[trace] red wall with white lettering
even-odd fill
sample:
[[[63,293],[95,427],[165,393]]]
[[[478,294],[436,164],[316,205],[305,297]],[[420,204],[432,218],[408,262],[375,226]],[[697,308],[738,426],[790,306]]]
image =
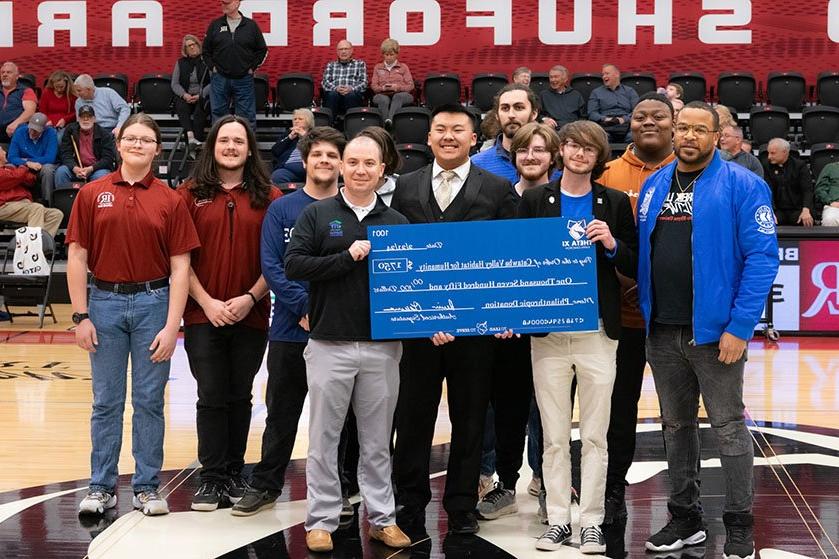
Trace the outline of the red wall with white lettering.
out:
[[[658,10],[661,34],[670,30],[671,39],[655,38],[651,27],[639,27],[632,44],[619,44],[619,28],[631,31],[630,18],[619,18],[619,5],[636,3],[628,0],[591,0],[591,37],[583,33],[582,44],[546,44],[564,39],[550,39],[553,30],[574,30],[573,7],[586,14],[588,0],[351,0],[262,0],[243,3],[243,9],[274,9],[274,18],[263,12],[254,16],[266,32],[278,34],[287,29],[287,46],[271,46],[268,60],[262,69],[274,79],[285,71],[310,72],[318,79],[325,63],[335,56],[332,46],[315,46],[315,11],[328,12],[330,7],[351,12],[350,36],[357,45],[356,56],[367,60],[369,67],[380,59],[378,47],[382,39],[391,34],[391,13],[397,14],[406,6],[413,10],[429,5],[428,18],[416,13],[407,15],[407,32],[440,29],[439,39],[430,46],[403,46],[400,59],[410,65],[416,80],[435,70],[459,72],[465,85],[476,72],[501,71],[509,74],[518,65],[528,65],[535,71],[545,71],[554,64],[562,63],[573,72],[598,71],[603,62],[613,62],[625,71],[653,71],[661,84],[672,71],[702,71],[713,85],[719,72],[729,70],[752,71],[761,82],[769,70],[802,71],[810,84],[820,70],[839,70],[839,20],[839,0],[815,0],[804,2],[781,2],[766,0],[695,0],[687,3],[679,0],[637,0],[637,11],[643,14]],[[17,61],[23,73],[34,73],[41,81],[50,71],[61,68],[76,72],[126,72],[132,81],[144,73],[169,72],[180,53],[181,38],[186,32],[203,36],[209,21],[220,14],[219,2],[210,0],[195,2],[169,0],[133,3],[162,10],[162,46],[146,46],[147,34],[142,30],[129,31],[130,46],[114,47],[112,41],[112,6],[120,3],[113,0],[93,0],[86,2],[41,2],[33,0],[0,1],[0,46],[0,57]],[[86,46],[70,47],[70,31],[55,32],[55,46],[44,46],[45,37],[39,37],[39,11],[50,5],[76,6],[82,12],[75,36],[86,40]],[[700,22],[705,24],[739,23],[722,29],[750,32],[750,36],[735,40],[717,32],[716,38],[729,44],[708,44],[699,39]],[[497,9],[500,34],[478,22],[467,28],[467,20],[493,15],[493,8]],[[333,44],[346,35],[343,29],[332,30],[330,37]],[[287,5],[287,18],[280,17],[283,5]],[[672,7],[672,17],[665,12],[668,6]],[[745,39],[748,44],[730,44]],[[439,28],[434,22],[439,12]]]

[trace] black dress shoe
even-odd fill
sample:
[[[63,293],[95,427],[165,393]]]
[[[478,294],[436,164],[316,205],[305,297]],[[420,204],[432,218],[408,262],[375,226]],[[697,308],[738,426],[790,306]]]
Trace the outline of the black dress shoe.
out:
[[[449,514],[448,519],[448,530],[450,534],[461,535],[468,535],[478,533],[479,529],[477,518],[473,512],[459,512]]]
[[[404,531],[416,531],[425,529],[425,511],[410,507],[403,507],[396,512],[396,524]]]

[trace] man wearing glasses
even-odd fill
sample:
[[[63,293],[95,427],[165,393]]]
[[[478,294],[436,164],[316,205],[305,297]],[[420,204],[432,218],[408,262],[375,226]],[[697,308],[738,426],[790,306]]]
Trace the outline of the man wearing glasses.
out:
[[[626,194],[594,182],[602,173],[611,154],[606,132],[593,121],[577,121],[565,125],[559,132],[560,145],[559,156],[563,171],[561,178],[524,192],[518,211],[520,218],[567,217],[585,229],[585,239],[595,246],[596,254],[599,328],[592,332],[554,332],[541,337],[534,335],[530,341],[534,387],[544,433],[543,480],[546,491],[548,528],[536,542],[536,549],[557,550],[571,538],[571,463],[569,449],[572,416],[571,383],[576,374],[580,404],[580,426],[582,443],[580,509],[580,551],[585,554],[606,552],[606,545],[601,526],[604,520],[604,501],[608,458],[606,437],[609,425],[612,388],[616,373],[616,351],[621,332],[621,291],[617,272],[629,277],[635,277],[637,238],[630,200]]]
[[[698,408],[701,393],[718,445],[726,486],[723,520],[726,530],[725,559],[753,559],[753,444],[744,421],[743,380],[747,341],[751,338],[778,267],[778,251],[770,192],[763,180],[738,165],[723,161],[715,146],[719,138],[719,120],[715,111],[703,102],[691,102],[680,112],[674,138],[676,160],[651,176],[642,189],[638,210],[639,242],[638,289],[641,309],[648,331],[647,352],[660,402],[671,489],[669,501],[670,522],[645,542],[648,550],[665,553],[703,542],[707,538],[699,497],[699,453]]]

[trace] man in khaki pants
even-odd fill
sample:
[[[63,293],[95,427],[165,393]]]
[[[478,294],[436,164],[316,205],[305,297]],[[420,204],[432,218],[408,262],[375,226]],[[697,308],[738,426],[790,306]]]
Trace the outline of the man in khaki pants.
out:
[[[29,188],[36,182],[36,175],[25,166],[14,167],[7,164],[6,152],[0,147],[0,221],[7,221],[24,223],[31,227],[41,227],[54,237],[64,216],[60,210],[53,208],[46,208],[41,204],[33,202],[32,194]]]

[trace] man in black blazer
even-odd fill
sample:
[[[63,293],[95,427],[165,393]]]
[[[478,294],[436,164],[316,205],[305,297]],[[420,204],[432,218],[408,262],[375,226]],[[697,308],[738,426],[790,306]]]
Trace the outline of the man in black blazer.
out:
[[[605,539],[600,526],[604,519],[604,495],[608,462],[607,443],[612,389],[616,372],[616,353],[621,327],[620,303],[621,292],[616,270],[629,277],[635,278],[637,266],[637,236],[630,201],[627,195],[594,182],[602,173],[610,154],[607,135],[595,122],[578,121],[565,125],[560,131],[560,152],[563,174],[559,179],[525,192],[518,209],[518,217],[568,217],[580,237],[595,245],[600,326],[596,332],[557,332],[531,339],[534,388],[544,431],[543,480],[547,493],[547,510],[549,527],[536,543],[536,549],[555,550],[571,537],[570,503],[571,467],[569,446],[573,402],[569,399],[572,380],[576,375],[580,404],[580,424],[582,445],[580,507],[581,553],[604,553],[606,548]]]
[[[484,422],[490,393],[492,355],[491,338],[484,336],[455,338],[447,333],[440,332],[430,339],[409,340],[403,343],[400,392],[395,421],[397,437],[394,458],[394,473],[398,504],[402,507],[396,519],[400,526],[413,533],[424,532],[425,508],[431,498],[429,471],[430,452],[444,378],[447,383],[448,406],[452,429],[448,468],[443,504],[448,514],[449,532],[457,534],[473,534],[479,530],[475,514]],[[516,198],[509,181],[472,165],[469,158],[470,149],[477,142],[472,115],[460,105],[444,105],[433,111],[428,143],[434,155],[434,162],[426,167],[399,177],[391,206],[414,223],[425,223],[506,219],[515,217]]]

